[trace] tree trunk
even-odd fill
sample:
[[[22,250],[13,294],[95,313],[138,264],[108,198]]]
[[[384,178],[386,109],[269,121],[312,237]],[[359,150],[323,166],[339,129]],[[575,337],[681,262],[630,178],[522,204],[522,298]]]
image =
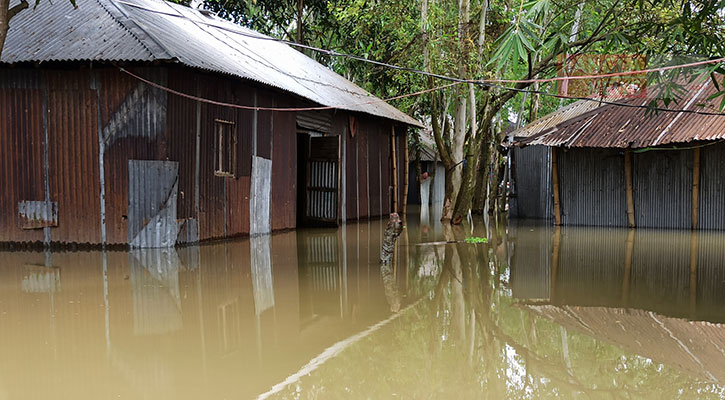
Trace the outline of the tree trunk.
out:
[[[30,8],[28,2],[24,0],[20,3],[16,5],[9,9],[10,0],[0,0],[0,57],[2,56],[2,52],[9,28],[9,23],[12,18],[21,11],[25,9]]]
[[[473,198],[471,208],[472,213],[477,214],[483,214],[487,191],[486,192],[487,182],[487,171],[489,166],[490,154],[490,148],[487,144],[479,153],[478,167],[477,167]]]
[[[303,0],[298,0],[297,3],[297,23],[296,42],[300,44],[302,44],[303,38]]]

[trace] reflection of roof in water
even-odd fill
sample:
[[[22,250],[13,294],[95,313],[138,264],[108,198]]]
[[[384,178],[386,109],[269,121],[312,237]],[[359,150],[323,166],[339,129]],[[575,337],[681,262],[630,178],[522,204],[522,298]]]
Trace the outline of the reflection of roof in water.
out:
[[[721,383],[725,382],[725,325],[667,317],[648,311],[601,307],[555,306],[550,305],[522,305],[520,306],[564,327],[574,329],[597,339],[617,345],[625,350],[651,359],[656,362],[676,367],[699,378]]]

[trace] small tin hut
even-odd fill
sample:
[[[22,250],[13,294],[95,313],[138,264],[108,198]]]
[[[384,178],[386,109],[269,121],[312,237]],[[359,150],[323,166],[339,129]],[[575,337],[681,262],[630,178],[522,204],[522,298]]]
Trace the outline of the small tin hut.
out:
[[[345,221],[386,215],[402,205],[405,175],[403,165],[407,129],[420,123],[287,45],[203,11],[160,0],[89,0],[74,7],[65,1],[22,12],[13,19],[0,62],[0,147],[3,166],[0,170],[0,242],[71,243],[141,247],[163,247],[218,238],[260,234],[307,225],[336,225]]]
[[[718,90],[711,80],[698,79],[686,86],[683,98],[668,106],[678,111],[652,111],[641,107],[660,97],[658,89],[650,90],[646,95],[619,99],[614,104],[580,101],[516,132],[514,185],[515,194],[514,215],[531,218],[553,219],[557,224],[574,225],[693,229],[725,229],[725,144],[725,115],[719,115],[716,101],[707,99]]]

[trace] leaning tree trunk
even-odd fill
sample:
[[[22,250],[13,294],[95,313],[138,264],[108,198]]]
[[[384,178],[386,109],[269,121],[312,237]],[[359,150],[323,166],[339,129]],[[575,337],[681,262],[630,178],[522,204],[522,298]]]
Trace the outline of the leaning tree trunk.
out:
[[[488,171],[490,164],[490,147],[487,143],[479,152],[479,157],[473,196],[471,211],[476,214],[483,214],[484,210],[487,193]]]

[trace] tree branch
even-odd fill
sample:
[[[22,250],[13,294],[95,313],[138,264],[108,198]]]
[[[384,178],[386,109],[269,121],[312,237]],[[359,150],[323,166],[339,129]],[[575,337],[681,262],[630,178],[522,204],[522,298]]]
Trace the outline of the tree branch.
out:
[[[30,7],[26,0],[22,0],[21,3],[14,6],[8,10],[8,22],[16,15],[20,12]]]

